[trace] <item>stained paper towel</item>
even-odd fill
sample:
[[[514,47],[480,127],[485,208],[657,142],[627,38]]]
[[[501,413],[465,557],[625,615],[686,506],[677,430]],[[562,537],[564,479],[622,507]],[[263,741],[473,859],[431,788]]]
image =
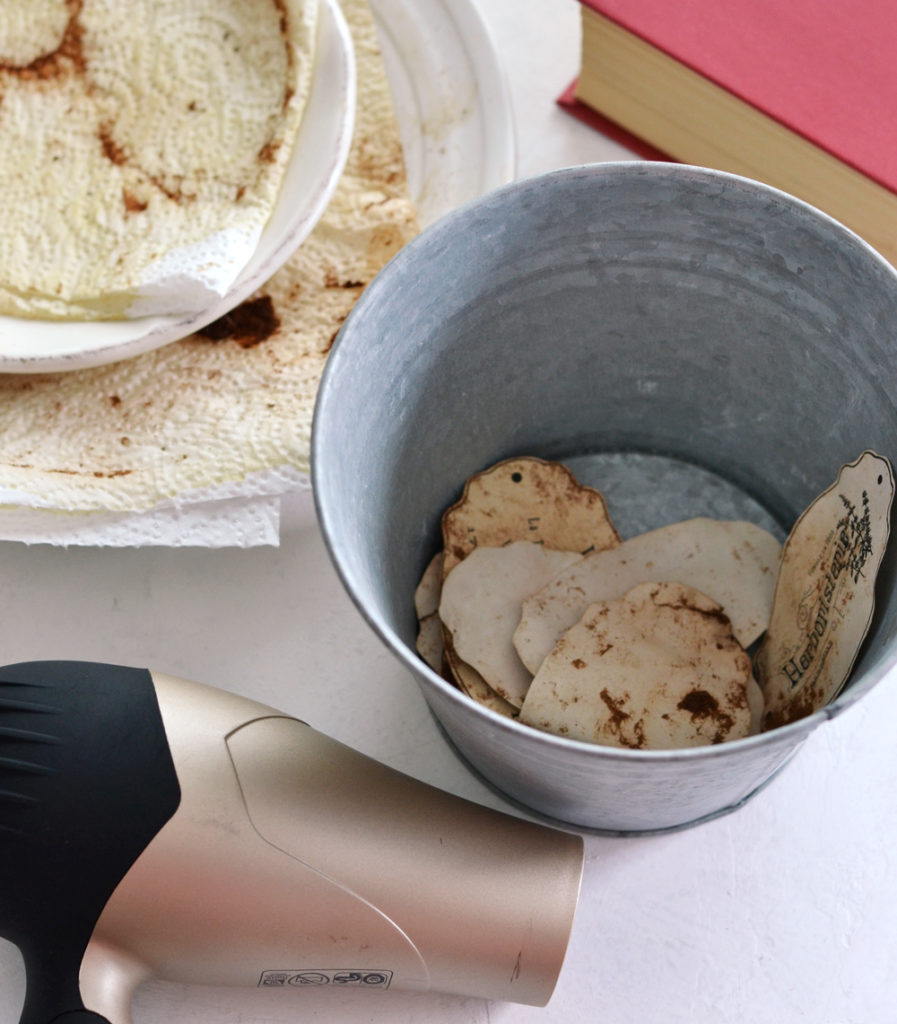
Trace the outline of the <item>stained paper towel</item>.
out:
[[[320,376],[337,333],[361,292],[386,262],[418,232],[417,220],[408,191],[401,143],[371,11],[367,0],[340,0],[354,43],[359,88],[353,141],[342,178],[318,225],[283,267],[251,298],[201,333],[121,363],[68,373],[0,376],[0,505],[0,537],[34,543],[117,545],[163,544],[244,545],[276,543],[282,509],[300,504],[304,521],[312,519],[308,483],[312,413]]]
[[[261,472],[244,482],[194,490],[141,512],[72,512],[19,502],[0,508],[0,537],[29,544],[49,544],[59,546],[156,546],[247,547],[278,544],[284,503],[289,506],[291,526],[306,527],[314,522],[313,502],[309,478],[288,466],[277,470]]]

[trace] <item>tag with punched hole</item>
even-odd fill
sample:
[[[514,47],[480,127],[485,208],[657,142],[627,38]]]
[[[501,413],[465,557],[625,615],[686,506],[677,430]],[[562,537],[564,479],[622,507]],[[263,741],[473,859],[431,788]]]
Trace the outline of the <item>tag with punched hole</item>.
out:
[[[854,462],[843,466],[835,483],[818,497],[801,515],[787,539],[777,581],[770,625],[754,659],[755,675],[765,694],[764,729],[774,728],[805,717],[832,701],[844,687],[873,615],[875,580],[888,538],[894,479],[890,461],[868,450]]]

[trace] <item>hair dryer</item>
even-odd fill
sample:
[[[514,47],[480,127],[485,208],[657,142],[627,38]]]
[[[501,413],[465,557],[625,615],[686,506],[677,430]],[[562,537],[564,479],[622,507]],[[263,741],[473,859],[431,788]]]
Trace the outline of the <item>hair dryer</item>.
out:
[[[276,987],[294,991],[309,986],[442,991],[544,1006],[550,996],[563,961],[579,890],[584,850],[581,837],[482,807],[407,777],[262,704],[214,688],[139,669],[82,662],[31,662],[0,668],[0,933],[20,947],[26,967],[26,995],[21,1024],[128,1024],[133,990],[150,976],[187,983]]]

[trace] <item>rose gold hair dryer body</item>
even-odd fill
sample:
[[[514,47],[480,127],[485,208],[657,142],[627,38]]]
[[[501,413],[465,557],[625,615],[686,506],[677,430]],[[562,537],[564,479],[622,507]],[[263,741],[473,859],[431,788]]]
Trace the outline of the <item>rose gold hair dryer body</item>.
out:
[[[150,976],[188,983],[277,987],[295,993],[307,985],[440,991],[540,1005],[548,1001],[563,961],[579,890],[583,855],[581,838],[476,805],[404,776],[264,705],[205,686],[138,669],[79,662],[34,662],[0,668],[0,932],[22,949],[27,979],[22,1024],[129,1024],[132,992]]]

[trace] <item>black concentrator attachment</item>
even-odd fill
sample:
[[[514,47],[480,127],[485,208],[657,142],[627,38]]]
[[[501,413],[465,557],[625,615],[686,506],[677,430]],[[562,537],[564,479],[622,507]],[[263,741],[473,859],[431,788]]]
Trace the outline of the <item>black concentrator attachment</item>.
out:
[[[0,934],[20,947],[26,966],[26,998],[20,1024],[100,1024],[106,1019],[83,1008],[78,979],[82,958],[98,918],[112,892],[146,846],[177,809],[181,793],[149,671],[93,663],[50,661],[0,667]]]

